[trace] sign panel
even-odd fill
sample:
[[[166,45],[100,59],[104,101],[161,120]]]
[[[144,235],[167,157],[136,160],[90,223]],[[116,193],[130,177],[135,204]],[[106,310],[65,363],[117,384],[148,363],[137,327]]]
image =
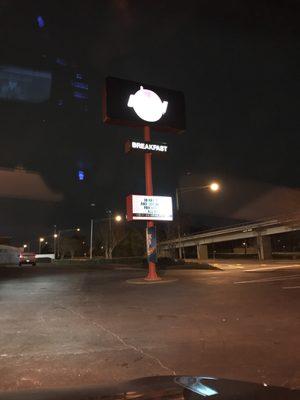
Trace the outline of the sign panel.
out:
[[[171,221],[173,220],[173,211],[172,198],[168,196],[155,196],[135,195],[127,196],[127,220],[130,221],[134,220]]]
[[[157,261],[157,245],[156,228],[154,227],[150,227],[146,228],[146,236],[147,250],[147,254],[148,262],[152,262],[156,263]]]
[[[127,153],[131,151],[144,152],[148,152],[162,154],[167,153],[168,149],[168,145],[165,143],[156,143],[144,142],[133,140],[128,140],[125,145],[125,152]]]
[[[182,92],[172,90],[154,86],[139,82],[130,81],[111,77],[106,78],[103,103],[103,118],[105,123],[117,124],[136,127],[140,127],[149,126],[154,129],[167,132],[182,133],[185,129],[185,107],[184,96]]]

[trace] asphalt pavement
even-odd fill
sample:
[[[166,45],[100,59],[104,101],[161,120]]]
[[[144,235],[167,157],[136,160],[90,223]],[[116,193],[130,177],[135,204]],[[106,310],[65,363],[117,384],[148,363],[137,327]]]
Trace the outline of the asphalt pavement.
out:
[[[112,384],[126,380],[155,375],[188,375],[217,376],[224,378],[300,388],[300,263],[291,263],[256,265],[242,264],[241,268],[227,268],[216,270],[168,270],[161,273],[178,280],[164,285],[130,285],[127,280],[143,276],[145,271],[130,267],[114,266],[104,268],[86,263],[76,266],[55,266],[48,264],[32,267],[0,267],[0,391],[38,388],[69,387],[88,385]]]

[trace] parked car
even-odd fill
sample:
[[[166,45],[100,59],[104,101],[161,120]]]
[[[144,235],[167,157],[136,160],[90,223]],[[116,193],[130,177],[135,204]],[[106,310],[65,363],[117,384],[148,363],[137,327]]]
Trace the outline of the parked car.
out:
[[[36,265],[36,258],[35,253],[21,253],[19,257],[19,266],[22,266],[24,264],[30,264],[34,266]]]

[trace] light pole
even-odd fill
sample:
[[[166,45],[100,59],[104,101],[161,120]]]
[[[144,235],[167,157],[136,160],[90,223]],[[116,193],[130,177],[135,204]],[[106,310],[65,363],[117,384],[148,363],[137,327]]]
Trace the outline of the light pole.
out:
[[[108,215],[108,217],[99,219],[93,221],[93,223],[100,222],[107,222],[108,224],[108,235],[107,239],[108,239],[105,246],[105,256],[108,260],[112,258],[113,244],[113,221],[117,223],[122,222],[123,218],[120,214],[116,214],[114,217],[111,210],[107,210],[106,212]]]
[[[244,248],[244,253],[246,257],[247,254],[247,243],[245,240],[242,244]]]
[[[108,221],[109,225],[109,229],[108,248],[108,258],[111,259],[112,257],[112,214],[110,210],[108,211],[109,215],[109,219]]]
[[[113,219],[111,210],[108,210],[107,213],[109,214],[108,221],[109,227],[108,244],[108,258],[111,259],[112,257],[112,252],[113,248],[112,243],[112,219]],[[118,215],[115,216],[114,219],[115,222],[121,222],[122,220],[122,216],[118,214]]]
[[[90,230],[90,247],[89,256],[91,260],[93,256],[93,234],[94,224],[93,213],[91,213]],[[95,203],[90,204],[92,210],[95,206]]]
[[[179,245],[179,257],[181,260],[182,256],[182,249],[181,234],[180,213],[179,215],[180,210],[179,201],[179,195],[183,193],[199,190],[207,189],[213,192],[218,192],[220,189],[220,184],[216,182],[211,182],[209,185],[188,187],[176,188],[176,201],[177,221],[177,230]],[[183,250],[184,252],[184,247]]]
[[[39,254],[41,254],[41,249],[42,243],[46,240],[42,237],[40,237],[39,240]]]
[[[53,244],[54,256],[56,260],[57,250],[57,243],[58,235],[55,230],[55,233],[53,235]]]

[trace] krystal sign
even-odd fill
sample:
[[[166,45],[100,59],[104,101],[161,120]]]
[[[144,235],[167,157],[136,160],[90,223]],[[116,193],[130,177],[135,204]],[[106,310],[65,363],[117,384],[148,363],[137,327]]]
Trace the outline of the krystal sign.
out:
[[[130,81],[111,77],[107,77],[105,84],[103,107],[103,118],[105,123],[125,125],[135,127],[141,127],[148,126],[153,129],[168,132],[182,133],[185,129],[185,105],[183,93],[178,91],[158,87],[140,82]]]
[[[156,196],[134,195],[129,195],[126,200],[127,200],[127,221],[138,220],[165,221],[173,221],[173,213],[172,198],[167,196]]]
[[[145,89],[141,85],[140,88],[135,94],[129,96],[128,107],[132,107],[137,115],[143,120],[149,122],[155,122],[161,119],[162,115],[166,113],[168,105],[167,101],[162,102],[159,96],[154,92],[150,90]]]

